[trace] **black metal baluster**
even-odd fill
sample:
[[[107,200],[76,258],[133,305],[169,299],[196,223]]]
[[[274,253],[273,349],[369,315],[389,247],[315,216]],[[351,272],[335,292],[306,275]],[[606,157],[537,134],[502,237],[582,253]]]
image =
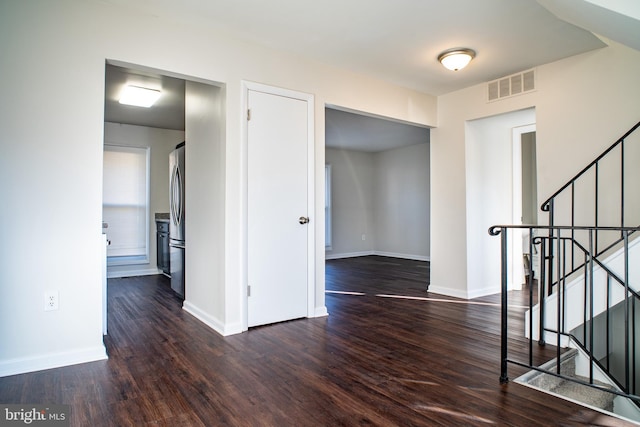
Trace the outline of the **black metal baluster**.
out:
[[[507,344],[507,335],[508,331],[507,324],[508,319],[507,294],[507,228],[500,228],[501,240],[501,368],[500,383],[504,383],[508,382],[507,365],[507,357],[508,353]]]
[[[611,299],[611,276],[607,273],[607,284],[606,307],[606,356],[606,368],[610,373],[610,357],[611,349],[610,351],[611,339],[611,332],[610,319],[611,315],[610,311]]]
[[[637,364],[636,349],[636,323],[635,319],[636,305],[636,298],[632,298],[632,323],[631,327],[632,331],[632,344],[631,342],[632,350],[632,356],[631,360],[633,361],[632,370],[632,393],[636,395],[636,381],[637,377],[636,370]]]
[[[589,348],[589,358],[590,362],[589,367],[589,382],[593,383],[594,380],[593,376],[594,364],[594,344],[593,340],[594,336],[594,306],[593,302],[594,288],[594,279],[593,275],[594,269],[594,261],[593,263],[594,255],[594,245],[593,238],[594,230],[590,230],[589,233],[589,306]],[[596,232],[595,230],[597,240],[597,229]],[[586,328],[586,322],[585,325],[585,330]]]
[[[566,256],[567,250],[567,240],[563,238],[562,243],[562,249],[563,253],[561,266],[559,263],[558,267],[561,271],[559,280],[561,284],[562,294],[561,304],[562,309],[561,330],[560,329],[561,335],[568,334],[567,327],[567,307],[569,299],[568,300],[567,285],[567,275],[568,277],[567,268]]]
[[[583,294],[582,306],[583,312],[583,344],[586,348],[587,342],[587,298],[588,288],[589,268],[590,254],[585,253],[584,260],[584,266],[583,289],[584,287]],[[592,243],[591,241],[592,237],[591,233],[589,233],[590,246],[589,250],[593,250],[591,249]]]
[[[628,394],[630,391],[630,381],[629,374],[630,376],[629,343],[629,273],[628,268],[629,264],[628,247],[628,232],[625,231],[623,235],[624,245],[624,275],[625,297],[624,305],[625,325],[625,390]]]
[[[571,231],[570,229],[572,243],[575,242],[575,185],[575,181],[572,181],[571,186]],[[575,268],[575,262],[574,264],[575,254],[574,250],[576,245],[572,245],[571,260],[572,258],[571,270],[573,271]]]
[[[548,275],[549,279],[547,290],[548,295],[551,295],[553,291],[553,283],[554,261],[554,251],[553,238],[555,234],[553,227],[554,227],[554,204],[555,199],[550,199],[548,204],[549,208],[549,227],[550,225],[549,234],[550,241],[549,250],[549,271]]]
[[[625,210],[624,198],[625,182],[625,170],[624,163],[625,165],[624,156],[624,152],[625,140],[621,139],[620,143],[621,149],[621,204],[621,227],[625,226],[624,210]],[[623,238],[622,234],[620,238]]]
[[[556,252],[558,255],[558,264],[556,268],[557,290],[557,311],[556,346],[557,360],[556,369],[558,374],[560,374],[561,363],[560,365],[561,334],[563,327],[564,321],[560,319],[562,319],[562,306],[565,304],[562,304],[561,299],[564,299],[565,288],[560,286],[561,280],[561,272],[560,274],[561,266],[561,260],[560,256],[561,250],[561,244],[559,236],[556,240]]]
[[[533,319],[534,321],[533,312],[533,287],[532,262],[533,264],[532,254],[533,256],[532,245],[532,230],[530,227],[529,232],[529,261],[528,265],[529,289],[529,365],[532,366],[533,364]]]
[[[539,332],[539,345],[545,345],[545,315],[546,299],[547,295],[545,290],[546,272],[547,257],[546,250],[546,238],[540,239],[541,251],[541,270],[539,279],[541,288],[540,289],[539,300],[540,309]]]
[[[597,228],[599,224],[599,212],[598,208],[599,188],[599,163],[600,162],[596,161],[595,166],[595,199],[594,203],[595,207],[595,247],[595,252],[590,249],[592,255],[597,254],[598,246],[598,230]]]

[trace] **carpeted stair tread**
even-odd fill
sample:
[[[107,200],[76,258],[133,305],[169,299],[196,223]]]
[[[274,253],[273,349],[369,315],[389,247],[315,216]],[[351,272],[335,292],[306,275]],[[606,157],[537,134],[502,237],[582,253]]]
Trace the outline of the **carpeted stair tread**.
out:
[[[584,385],[570,381],[562,380],[556,387],[549,390],[554,393],[582,403],[608,411],[613,411],[613,401],[616,396],[615,394],[600,390]],[[588,382],[588,378],[576,377],[578,379],[585,382]],[[607,388],[607,384],[597,383],[596,384]]]
[[[613,411],[613,401],[616,396],[615,394],[600,390],[544,373],[540,373],[530,378],[527,382],[532,386],[567,398],[579,402],[608,411]],[[582,377],[575,374],[576,366],[575,358],[577,354],[577,350],[573,349],[562,355],[560,365],[560,374],[568,377],[572,377],[584,382],[589,382],[588,378]],[[543,368],[553,371],[557,365],[553,361]],[[596,381],[595,384],[605,388],[610,388],[609,385]]]

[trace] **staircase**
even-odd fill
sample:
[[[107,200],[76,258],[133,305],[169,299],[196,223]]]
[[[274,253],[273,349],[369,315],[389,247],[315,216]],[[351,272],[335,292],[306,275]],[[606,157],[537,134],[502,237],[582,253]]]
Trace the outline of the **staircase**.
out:
[[[542,204],[542,210],[549,213],[548,226],[521,226],[501,225],[490,227],[489,234],[501,237],[502,285],[501,383],[508,381],[507,370],[509,363],[533,369],[516,381],[602,411],[616,413],[622,417],[640,422],[640,304],[640,232],[640,189],[637,185],[640,180],[640,141],[639,122]],[[523,228],[529,232],[529,253],[534,253],[534,245],[541,255],[538,285],[529,285],[529,307],[525,314],[525,336],[528,340],[528,354],[526,360],[513,356],[509,350],[516,342],[509,338],[507,241],[509,232],[521,233]],[[541,366],[533,365],[534,341],[540,346],[555,346],[556,356]]]

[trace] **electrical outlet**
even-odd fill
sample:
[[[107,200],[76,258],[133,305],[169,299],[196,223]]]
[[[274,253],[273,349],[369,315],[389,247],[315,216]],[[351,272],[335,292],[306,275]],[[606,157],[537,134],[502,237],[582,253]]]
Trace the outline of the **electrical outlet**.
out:
[[[362,234],[362,241],[365,241],[366,239],[366,234]]]
[[[59,306],[59,295],[57,291],[50,291],[45,293],[45,305],[44,309],[45,311],[49,311],[58,310]]]

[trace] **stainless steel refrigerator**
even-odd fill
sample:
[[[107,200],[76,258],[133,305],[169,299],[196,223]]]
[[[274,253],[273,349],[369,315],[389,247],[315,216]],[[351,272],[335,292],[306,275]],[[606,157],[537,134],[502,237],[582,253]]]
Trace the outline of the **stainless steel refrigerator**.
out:
[[[184,298],[185,294],[185,142],[176,145],[176,149],[170,153],[169,161],[170,173],[170,212],[169,235],[170,258],[171,287],[180,297]]]

